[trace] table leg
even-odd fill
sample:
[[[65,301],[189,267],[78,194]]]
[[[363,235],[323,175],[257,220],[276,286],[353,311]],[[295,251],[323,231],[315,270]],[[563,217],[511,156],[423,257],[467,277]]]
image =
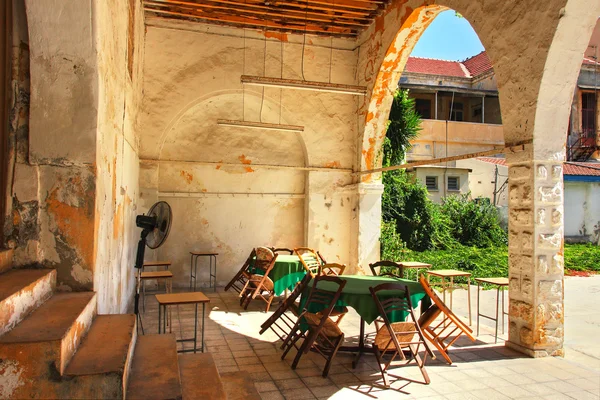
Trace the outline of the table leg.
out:
[[[505,325],[505,311],[504,313],[505,307],[505,297],[504,290],[502,290],[502,334],[506,333],[505,332],[504,323]]]
[[[216,286],[217,280],[217,258],[218,257],[214,256],[214,289],[215,293],[217,290]]]
[[[204,334],[205,316],[205,303],[202,303],[202,332],[201,330],[202,338],[202,351],[204,354],[204,349],[205,343]]]
[[[450,277],[450,284],[449,288],[450,292],[450,308],[452,311],[453,307],[453,292],[454,288],[453,277]]]
[[[162,333],[161,332],[161,307],[162,307],[160,303],[158,306],[158,334]]]
[[[198,256],[195,257],[194,268],[194,286],[193,290],[194,292],[196,291],[197,283],[197,266],[199,258]]]
[[[476,319],[477,325],[477,336],[479,336],[480,328],[480,287],[480,283],[478,280],[477,284],[478,288],[477,289],[477,321]]]
[[[197,331],[198,313],[198,303],[196,303],[195,306],[195,317],[194,336],[194,353],[196,353],[197,345]]]
[[[193,262],[194,256],[192,253],[190,261],[190,282],[189,289],[191,292],[192,286],[192,278]]]
[[[353,361],[352,362],[352,368],[356,368],[361,357],[364,349],[364,340],[365,322],[363,318],[361,317],[360,331],[359,342],[358,352]]]
[[[470,287],[470,277],[467,278],[467,279],[468,301],[469,322],[469,326],[472,326],[471,306]]]
[[[499,318],[498,314],[500,297],[500,286],[498,286],[497,289],[496,309],[496,315],[495,338],[495,344],[497,344],[498,334],[498,326]]]

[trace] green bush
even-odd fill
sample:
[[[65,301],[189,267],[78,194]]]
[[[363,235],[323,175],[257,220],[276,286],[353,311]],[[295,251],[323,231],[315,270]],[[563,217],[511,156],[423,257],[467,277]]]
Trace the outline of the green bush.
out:
[[[474,246],[482,248],[507,244],[507,234],[500,225],[500,221],[497,209],[491,203],[489,199],[485,199],[470,200],[468,194],[461,195],[449,196],[444,199],[440,209],[441,213],[446,216],[449,222],[450,235],[459,243],[466,246]]]
[[[600,271],[600,247],[590,243],[591,244],[565,244],[564,253],[565,269],[580,271]]]

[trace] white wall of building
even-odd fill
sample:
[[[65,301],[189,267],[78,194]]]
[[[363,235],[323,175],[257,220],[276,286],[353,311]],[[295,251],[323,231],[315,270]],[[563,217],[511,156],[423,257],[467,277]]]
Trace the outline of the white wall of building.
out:
[[[590,239],[594,239],[594,225],[600,225],[600,182],[575,182],[566,180],[564,183],[565,191],[565,200],[564,204],[565,210],[565,237],[573,237],[590,235]]]

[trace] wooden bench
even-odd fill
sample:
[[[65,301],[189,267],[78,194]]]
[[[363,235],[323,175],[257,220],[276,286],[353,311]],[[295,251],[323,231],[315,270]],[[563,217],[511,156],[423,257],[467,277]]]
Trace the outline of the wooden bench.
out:
[[[183,354],[179,355],[179,365],[182,388],[182,395],[184,400],[189,399],[226,400],[227,398],[224,386],[211,353],[199,353],[197,354]]]

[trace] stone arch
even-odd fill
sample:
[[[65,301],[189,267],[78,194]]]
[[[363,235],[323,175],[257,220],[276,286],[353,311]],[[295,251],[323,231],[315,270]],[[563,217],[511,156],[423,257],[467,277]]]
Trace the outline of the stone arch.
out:
[[[542,5],[535,2],[501,3],[490,5],[464,0],[444,0],[435,4],[429,1],[394,1],[391,5],[362,38],[359,70],[364,70],[364,77],[359,74],[359,79],[369,87],[370,96],[364,100],[360,110],[363,120],[363,131],[359,139],[358,163],[360,170],[374,169],[381,165],[379,154],[385,135],[385,123],[391,107],[391,93],[399,79],[409,54],[422,33],[438,13],[449,8],[458,11],[470,22],[484,46],[493,64],[498,85],[506,143],[533,138],[533,128],[541,79],[544,72],[546,56],[567,0],[553,0]],[[379,180],[379,174],[361,176],[362,183]],[[371,65],[373,70],[369,76]]]

